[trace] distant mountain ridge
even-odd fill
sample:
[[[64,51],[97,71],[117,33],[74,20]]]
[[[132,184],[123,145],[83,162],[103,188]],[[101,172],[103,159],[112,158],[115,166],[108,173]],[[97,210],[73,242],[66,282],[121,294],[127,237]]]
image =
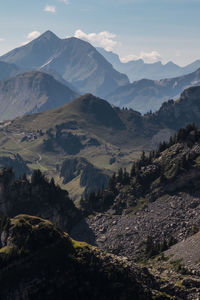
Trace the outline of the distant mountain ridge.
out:
[[[55,72],[61,76],[65,80],[77,88],[80,93],[86,93],[90,92],[94,94],[102,97],[119,87],[129,83],[128,77],[127,76],[116,71],[108,61],[90,44],[82,40],[75,38],[60,39],[55,34],[50,31],[48,31],[26,45],[15,49],[0,57],[0,60],[9,63],[15,63],[17,66],[31,70],[36,69],[47,72]]]
[[[179,77],[169,79],[165,79],[156,81],[145,79],[133,82],[133,83],[120,88],[115,91],[107,96],[106,99],[111,103],[118,106],[123,107],[128,107],[138,111],[142,113],[146,113],[150,111],[155,111],[159,109],[163,102],[164,102],[171,98],[178,98],[183,91],[188,88],[192,86],[200,86],[200,68],[198,70],[190,74]]]
[[[2,120],[11,119],[29,113],[34,113],[58,107],[70,101],[79,95],[73,91],[69,88],[61,83],[57,81],[51,76],[47,74],[36,71],[32,71],[26,73],[20,74],[14,77],[10,78],[0,81],[0,119]]]
[[[146,63],[141,59],[136,60],[132,60],[126,63],[121,62],[119,57],[116,53],[109,51],[104,50],[106,49],[100,48],[96,48],[113,66],[117,70],[125,74],[129,77],[130,81],[135,81],[143,79],[160,80],[160,79],[176,77],[188,74],[193,72],[200,68],[200,60],[197,60],[192,63],[185,66],[186,67],[181,67],[171,61],[165,64],[160,61],[153,63]]]

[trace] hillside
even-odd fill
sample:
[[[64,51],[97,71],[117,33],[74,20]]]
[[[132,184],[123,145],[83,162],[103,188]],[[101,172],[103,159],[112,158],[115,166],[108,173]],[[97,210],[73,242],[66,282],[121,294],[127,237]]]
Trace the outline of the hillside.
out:
[[[172,78],[185,75],[194,72],[200,68],[200,60],[197,60],[183,67],[181,67],[176,64],[172,62],[167,62],[169,63],[164,64],[160,61],[153,63],[146,63],[141,59],[133,60],[126,63],[121,62],[120,58],[117,54],[110,51],[106,51],[105,49],[101,48],[96,48],[113,66],[117,70],[125,74],[129,77],[130,81],[137,81],[142,79],[159,80],[165,78]]]
[[[39,112],[58,107],[68,102],[77,97],[77,94],[69,88],[57,81],[50,75],[35,71],[31,71],[26,73],[20,74],[14,77],[0,81],[0,120],[5,120],[10,119],[27,114]]]
[[[128,107],[140,112],[144,114],[150,111],[155,111],[159,109],[162,103],[170,99],[178,98],[181,93],[186,89],[192,86],[196,86],[200,85],[200,69],[190,74],[179,77],[169,79],[155,80],[157,81],[144,79],[134,82],[131,84],[122,87],[110,94],[105,98],[111,103],[118,106],[123,107]]]
[[[190,125],[185,129],[181,129],[176,136],[167,143],[161,144],[157,152],[152,152],[146,157],[143,152],[140,160],[134,162],[130,173],[121,169],[111,177],[107,189],[101,193],[93,193],[81,201],[82,208],[86,215],[96,212],[98,214],[85,220],[89,228],[92,235],[96,237],[95,241],[98,246],[114,253],[134,258],[141,254],[144,249],[146,241],[149,235],[155,243],[171,243],[170,241],[180,241],[191,235],[195,230],[199,231],[200,219],[199,215],[200,203],[200,194],[199,185],[200,167],[199,163],[200,155],[200,131],[194,125]],[[77,238],[91,242],[89,232],[82,224],[73,229],[73,235]]]
[[[72,165],[82,158],[92,165],[89,169],[88,178],[92,178],[93,170],[97,174],[101,173],[104,178],[116,171],[121,167],[130,170],[133,161],[137,159],[143,150],[148,152],[156,148],[160,142],[167,140],[180,128],[194,121],[200,126],[198,111],[199,103],[200,88],[195,87],[187,90],[183,93],[178,101],[170,101],[164,104],[159,111],[153,114],[148,114],[144,116],[130,109],[121,109],[113,107],[106,101],[89,94],[78,98],[57,109],[47,111],[37,114],[28,115],[9,122],[2,123],[0,133],[1,156],[9,156],[10,152],[14,154],[19,153],[23,159],[29,162],[27,166],[31,169],[40,168],[49,178],[54,177],[56,182],[69,191],[71,196],[76,200],[80,199],[80,196],[87,188],[97,190],[97,186],[93,184],[89,187],[87,184],[82,187],[80,173],[75,171],[76,177],[66,183],[61,176],[61,172],[62,166],[65,160],[69,160]],[[90,184],[94,181],[89,180]]]
[[[200,205],[200,191],[199,187],[200,169],[200,130],[193,125],[189,125],[184,129],[180,129],[177,135],[170,139],[169,143],[162,143],[156,152],[152,152],[147,156],[143,153],[140,160],[134,163],[130,173],[121,169],[111,177],[107,189],[99,193],[93,193],[81,200],[81,205],[85,218],[71,230],[72,237],[96,245],[101,249],[121,256],[125,256],[143,264],[161,282],[161,290],[181,299],[197,299],[200,291],[199,249]]]
[[[20,294],[21,299],[67,299],[65,298],[78,300],[83,299],[111,300],[124,299],[143,300],[152,299],[152,294],[151,290],[155,283],[154,278],[149,274],[147,270],[130,263],[122,258],[107,254],[87,244],[78,242],[71,239],[68,234],[63,232],[57,228],[55,224],[41,218],[25,215],[20,215],[14,218],[2,220],[1,225],[0,273],[1,288],[0,293],[1,299],[15,299]]]
[[[110,104],[104,100],[95,97],[91,95],[86,95],[76,99],[60,108],[37,114],[27,115],[9,122],[2,123],[0,133],[1,155],[6,157],[10,152],[15,154],[19,153],[25,160],[29,161],[28,167],[32,169],[39,168],[46,173],[49,178],[54,177],[56,181],[64,188],[70,191],[71,196],[80,195],[86,189],[99,189],[92,179],[93,174],[101,174],[100,178],[104,178],[100,185],[105,184],[107,176],[112,174],[112,171],[123,165],[130,165],[130,162],[136,157],[141,150],[139,143],[142,138],[139,137],[139,132],[135,134],[136,130],[128,129],[116,110],[112,108]],[[75,177],[72,182],[64,183],[60,171],[61,171],[63,162],[67,159],[73,160],[75,158],[83,158],[87,160],[87,174],[90,185],[93,182],[92,186],[88,186],[88,183],[81,187],[80,180],[80,174]],[[134,135],[138,137],[133,139]]]
[[[55,34],[50,31],[48,31],[26,45],[15,49],[8,53],[0,57],[0,60],[11,63],[15,63],[17,66],[28,69],[37,69],[52,73],[53,71],[57,73],[65,80],[72,84],[81,93],[86,93],[90,92],[94,94],[102,97],[119,87],[129,83],[129,81],[126,75],[117,72],[107,60],[92,46],[86,42],[76,38],[60,39]]]

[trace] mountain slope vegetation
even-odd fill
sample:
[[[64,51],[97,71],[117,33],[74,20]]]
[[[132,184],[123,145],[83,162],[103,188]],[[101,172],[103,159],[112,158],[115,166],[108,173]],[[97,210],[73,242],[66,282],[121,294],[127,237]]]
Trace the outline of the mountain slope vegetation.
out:
[[[70,198],[67,191],[65,191],[55,184],[54,179],[48,180],[39,170],[35,170],[32,174],[30,179],[27,179],[26,175],[16,179],[12,169],[1,169],[0,176],[1,193],[0,198],[0,216],[12,217],[21,213],[30,214],[46,218],[59,225],[60,228],[69,231],[77,222],[81,217],[81,215]]]
[[[66,159],[75,162],[81,158],[86,159],[93,167],[89,169],[93,175],[93,170],[100,170],[105,177],[116,171],[121,167],[130,170],[133,161],[137,159],[143,150],[149,152],[156,148],[160,142],[168,139],[181,127],[193,122],[200,126],[200,119],[198,114],[200,102],[199,103],[200,87],[193,87],[185,91],[177,101],[171,100],[162,105],[159,111],[142,116],[141,114],[130,109],[121,109],[113,107],[107,102],[90,94],[78,98],[57,109],[47,111],[18,118],[10,122],[3,123],[0,132],[1,156],[7,156],[10,152],[16,155],[18,152],[24,160],[29,161],[28,166],[31,169],[39,168],[47,174],[49,178],[54,177],[57,183],[68,190],[70,194],[76,191],[76,200],[84,191],[80,183],[80,174],[73,178],[72,182],[64,183],[61,174],[62,165]],[[91,189],[98,187],[92,184]]]
[[[155,280],[146,270],[115,256],[107,254],[90,245],[72,240],[67,233],[62,232],[56,225],[46,220],[40,218],[21,214],[11,219],[4,219],[1,223],[1,236],[0,263],[1,299],[15,299],[19,293],[22,299],[57,299],[91,299],[130,299],[152,299],[151,288],[155,285]]]

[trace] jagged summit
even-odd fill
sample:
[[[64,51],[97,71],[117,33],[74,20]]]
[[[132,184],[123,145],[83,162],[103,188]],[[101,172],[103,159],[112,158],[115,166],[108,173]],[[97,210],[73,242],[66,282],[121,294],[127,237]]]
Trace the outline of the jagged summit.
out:
[[[40,39],[55,40],[53,41],[60,40],[60,38],[55,34],[51,31],[49,30],[47,30],[47,31],[40,35],[37,39],[37,40]]]

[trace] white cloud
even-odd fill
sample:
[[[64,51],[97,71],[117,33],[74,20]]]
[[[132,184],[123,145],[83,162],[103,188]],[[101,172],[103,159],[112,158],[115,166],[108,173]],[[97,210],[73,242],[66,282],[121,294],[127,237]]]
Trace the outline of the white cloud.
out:
[[[121,61],[125,63],[130,61],[132,60],[136,60],[141,59],[145,61],[147,63],[152,63],[162,59],[160,54],[159,52],[154,50],[154,51],[147,53],[149,52],[141,52],[139,56],[135,55],[129,55],[125,57],[119,59],[121,60]]]
[[[27,41],[22,42],[21,45],[24,46],[30,42],[32,40],[40,36],[42,34],[38,31],[34,31],[29,33],[28,34],[26,38],[27,38]]]
[[[36,38],[40,36],[41,34],[41,33],[37,31],[32,31],[34,32],[31,32],[27,35],[27,39],[31,40]]]
[[[46,5],[44,9],[45,12],[54,13],[56,13],[56,6],[51,5],[53,6],[50,5]]]
[[[116,38],[116,35],[107,31],[105,31],[98,33],[90,33],[88,34],[79,29],[75,31],[74,37],[79,38],[86,41],[90,42],[93,46],[97,47],[101,47],[108,51],[111,51],[117,45],[117,41],[113,40]]]
[[[62,2],[66,4],[69,4],[69,0],[59,0],[57,1]]]
[[[0,38],[0,42],[2,42],[6,40],[4,38]]]
[[[22,46],[23,46],[27,45],[30,41],[25,41],[20,44]]]

